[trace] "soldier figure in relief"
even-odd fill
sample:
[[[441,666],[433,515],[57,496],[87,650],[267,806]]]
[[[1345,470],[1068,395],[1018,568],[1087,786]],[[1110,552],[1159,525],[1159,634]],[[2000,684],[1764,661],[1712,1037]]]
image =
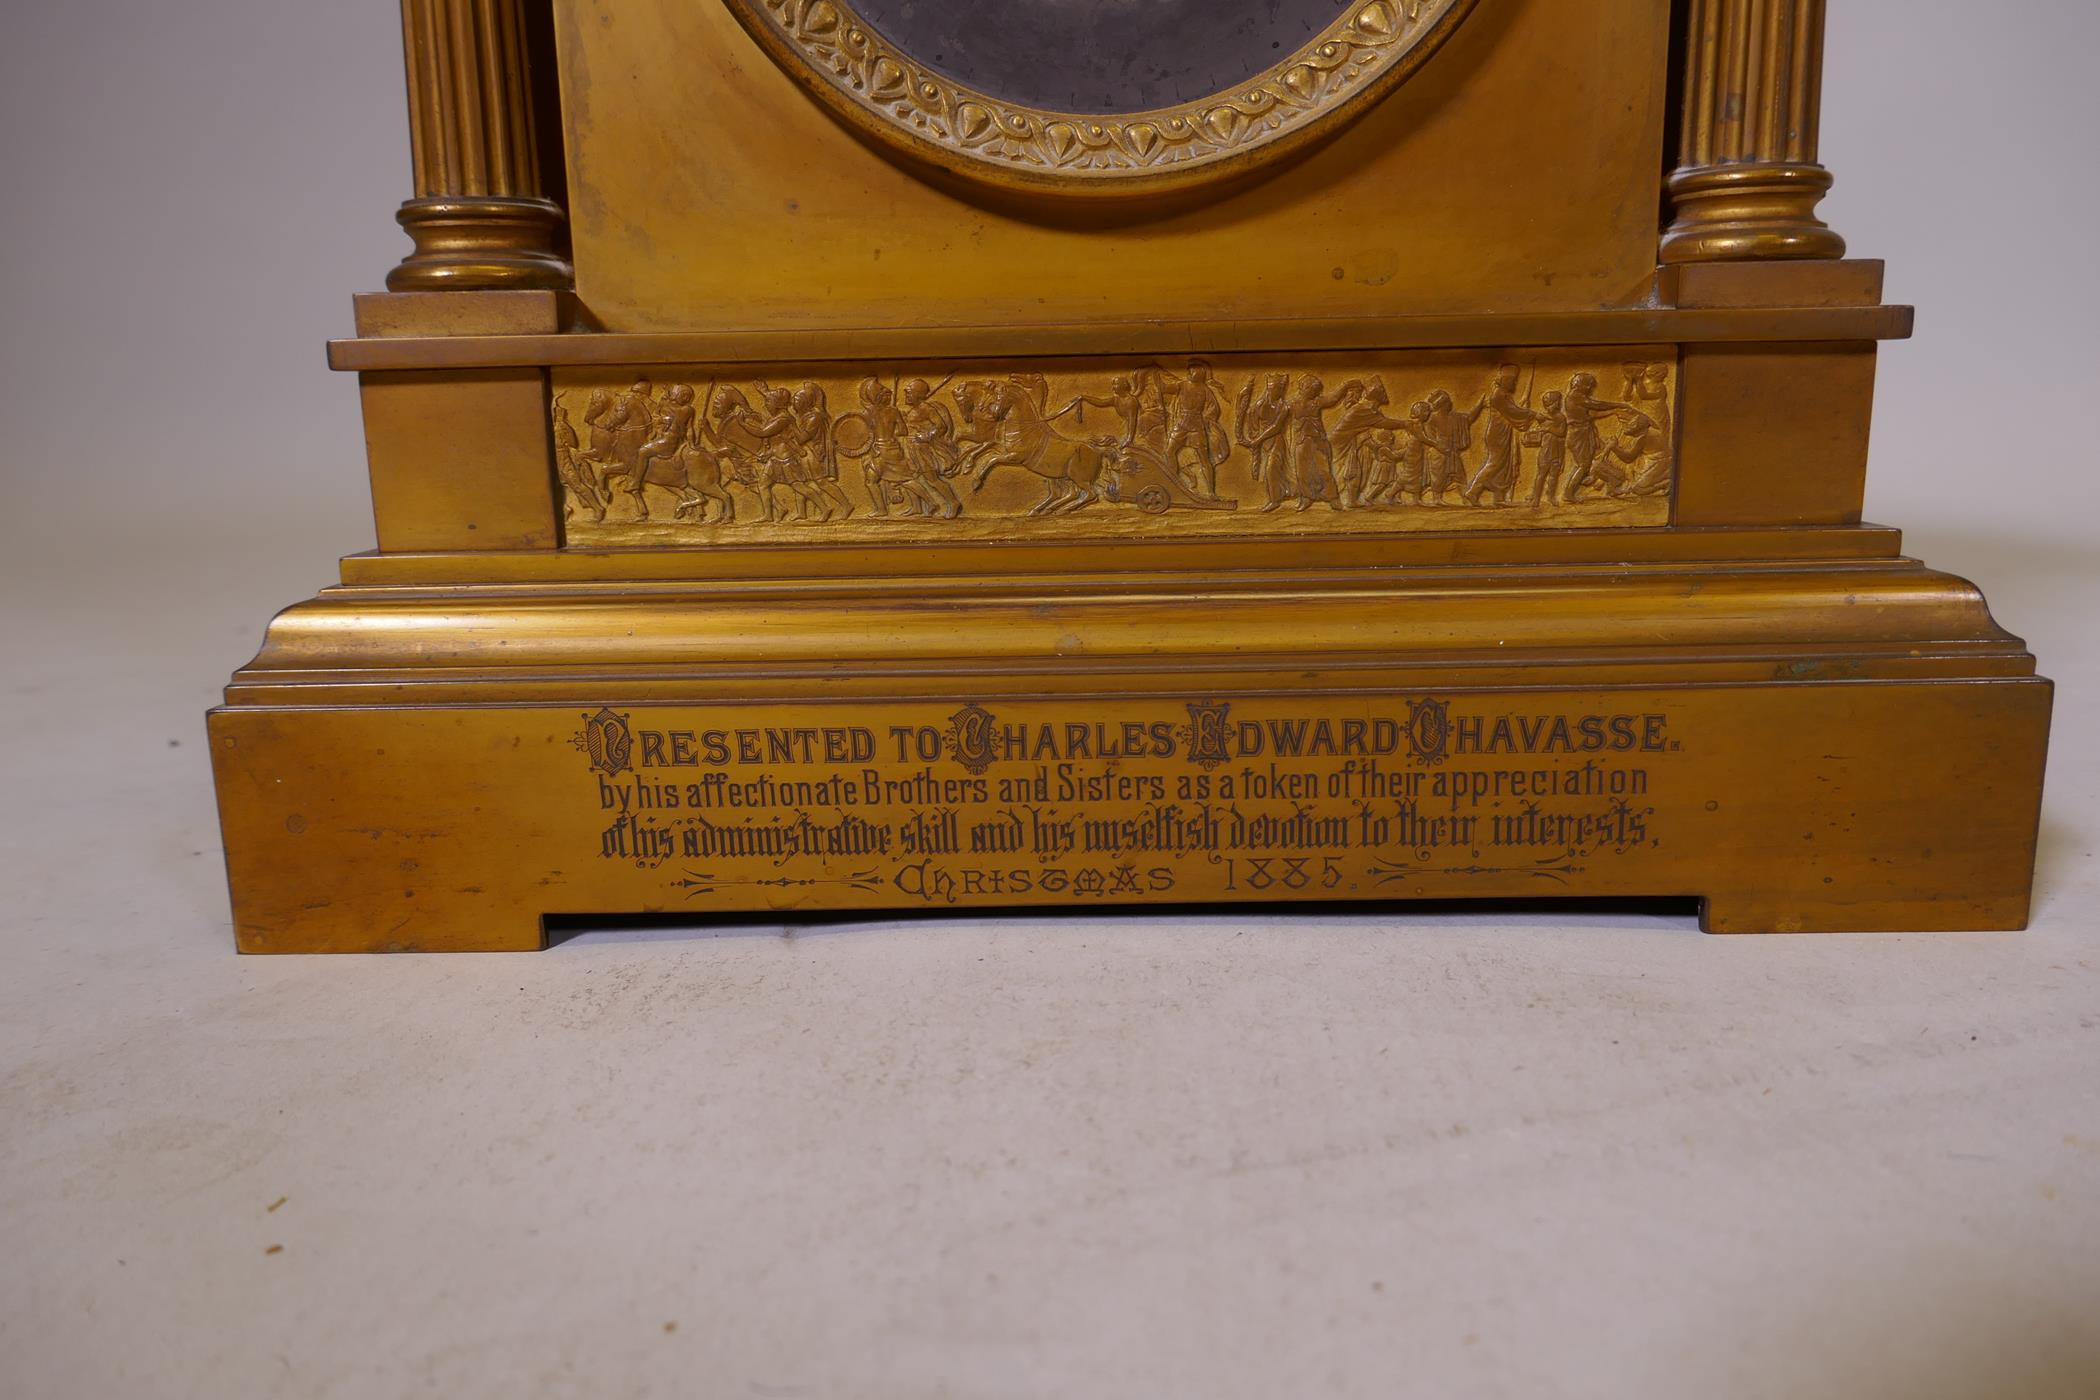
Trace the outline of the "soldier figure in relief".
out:
[[[811,485],[835,511],[837,518],[844,519],[853,514],[853,505],[842,489],[832,434],[832,420],[822,385],[806,381],[794,391],[789,406],[793,421],[793,431],[798,448],[808,466]]]
[[[609,496],[609,478],[633,472],[640,450],[649,438],[655,415],[650,381],[643,377],[615,398],[595,392],[586,408],[585,421],[592,429],[592,447],[588,456],[596,468],[599,493]]]
[[[912,379],[903,386],[904,416],[907,454],[923,496],[931,502],[938,517],[950,520],[962,514],[962,504],[947,480],[959,470],[960,452],[954,441],[954,422],[946,407],[932,398],[932,390],[924,379]]]
[[[748,411],[741,421],[745,430],[761,444],[760,461],[768,480],[776,485],[786,485],[797,502],[797,519],[832,519],[834,504],[814,487],[816,473],[803,448],[792,408],[791,392],[760,381],[755,385],[764,411]]]
[[[733,517],[734,507],[722,485],[720,459],[701,442],[702,419],[691,385],[672,385],[658,409],[652,436],[637,453],[629,473],[636,521],[649,521],[647,487],[655,486],[677,494],[676,516],[683,517],[698,509],[703,520],[709,501],[722,508],[724,520]]]
[[[862,381],[858,391],[863,408],[857,416],[867,425],[869,436],[862,469],[875,514],[887,516],[893,498],[914,514],[933,515],[939,508],[921,487],[906,447],[903,415],[895,407],[892,391],[872,376]]]
[[[591,512],[594,521],[603,522],[606,514],[606,503],[598,492],[591,472],[580,451],[580,441],[565,405],[557,398],[553,411],[553,433],[557,474],[567,489],[569,506],[579,505]]]
[[[695,414],[693,389],[687,385],[673,385],[656,412],[652,433],[636,452],[627,471],[630,481],[630,490],[636,502],[637,518],[646,519],[648,514],[644,492],[649,480],[652,462],[677,460],[693,430]]]
[[[771,523],[781,518],[777,490],[786,485],[793,492],[784,467],[783,454],[760,430],[768,421],[756,411],[739,387],[723,384],[712,394],[708,409],[699,419],[699,429],[706,444],[729,469],[729,477],[758,497],[764,521]],[[763,382],[752,386],[762,397],[768,392]]]
[[[1239,444],[1251,453],[1254,479],[1263,487],[1266,500],[1260,511],[1267,513],[1279,509],[1289,492],[1286,437],[1288,375],[1271,373],[1261,383],[1258,398],[1256,381],[1249,379],[1237,399],[1235,437]]]
[[[1516,487],[1521,457],[1518,430],[1534,422],[1535,413],[1515,398],[1520,373],[1516,364],[1499,365],[1491,389],[1474,412],[1477,416],[1484,407],[1489,416],[1485,432],[1485,453],[1481,466],[1461,493],[1467,504],[1480,505],[1484,496],[1491,505],[1509,505]]]

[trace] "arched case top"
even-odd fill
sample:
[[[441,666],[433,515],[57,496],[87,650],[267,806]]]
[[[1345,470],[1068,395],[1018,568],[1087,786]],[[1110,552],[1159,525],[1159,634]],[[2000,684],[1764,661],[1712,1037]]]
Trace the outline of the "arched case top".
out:
[[[1278,0],[1253,5],[1226,0],[1024,0],[1002,4],[948,4],[914,0],[722,0],[762,48],[807,91],[864,135],[911,159],[1000,190],[1058,197],[1151,195],[1243,176],[1345,126],[1416,71],[1472,10],[1477,0]]]

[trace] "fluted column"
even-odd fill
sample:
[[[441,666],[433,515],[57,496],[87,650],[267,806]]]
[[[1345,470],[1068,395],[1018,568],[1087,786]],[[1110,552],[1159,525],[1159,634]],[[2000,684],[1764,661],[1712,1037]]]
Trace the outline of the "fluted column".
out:
[[[1676,218],[1660,243],[1662,260],[1669,263],[1842,257],[1845,242],[1816,216],[1816,205],[1833,184],[1831,174],[1817,162],[1825,0],[1684,0],[1689,6],[1685,48],[1684,99],[1679,165],[1668,181]]]
[[[574,273],[559,251],[564,215],[543,189],[524,17],[525,0],[401,0],[416,194],[396,215],[417,247],[386,279],[394,291],[500,288],[556,288],[570,286]]]

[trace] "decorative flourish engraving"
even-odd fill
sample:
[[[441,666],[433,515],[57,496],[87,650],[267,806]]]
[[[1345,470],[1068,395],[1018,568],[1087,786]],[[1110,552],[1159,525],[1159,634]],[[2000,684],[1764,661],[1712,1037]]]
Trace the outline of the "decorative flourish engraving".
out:
[[[1454,352],[1263,362],[1220,370],[1206,359],[1103,366],[1053,377],[1029,367],[973,368],[940,376],[891,370],[780,382],[690,371],[664,386],[647,377],[594,383],[585,371],[563,373],[553,399],[553,442],[572,543],[655,543],[670,538],[740,539],[1253,534],[1666,523],[1673,482],[1672,365],[1653,352],[1617,369],[1618,398],[1603,396],[1595,352],[1550,350],[1497,356]]]
[[[1408,863],[1373,863],[1367,867],[1367,873],[1381,886],[1417,880],[1426,874],[1475,877],[1488,876],[1518,876],[1564,884],[1568,883],[1567,877],[1584,873],[1590,867],[1571,857],[1547,857],[1529,864],[1513,866],[1486,866],[1476,862],[1468,865],[1448,864],[1434,866]]]
[[[1344,98],[1384,79],[1396,80],[1475,0],[1360,0],[1307,45],[1245,85],[1180,105],[1132,114],[1090,115],[1059,112],[1000,100],[930,68],[885,38],[855,12],[848,0],[731,0],[732,11],[796,74],[831,102],[872,116],[877,134],[925,142],[940,151],[1019,174],[1108,177],[1191,168],[1212,163],[1289,135],[1332,112]]]
[[[762,878],[723,876],[708,872],[690,871],[682,878],[671,882],[672,887],[684,890],[688,900],[718,893],[723,889],[741,887],[789,890],[830,887],[866,894],[880,889],[884,883],[879,870],[869,869],[835,877],[803,877],[781,876]]]

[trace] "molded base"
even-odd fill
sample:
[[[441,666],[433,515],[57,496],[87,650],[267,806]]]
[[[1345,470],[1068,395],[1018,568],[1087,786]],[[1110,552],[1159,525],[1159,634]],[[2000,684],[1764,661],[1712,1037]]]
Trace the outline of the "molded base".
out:
[[[1087,579],[886,582],[343,589],[288,612],[210,722],[240,948],[251,952],[534,949],[548,915],[1446,898],[1702,896],[1713,932],[2019,928],[2026,918],[2052,691],[1967,585],[1901,560],[1809,564],[1331,572],[1091,588]]]

